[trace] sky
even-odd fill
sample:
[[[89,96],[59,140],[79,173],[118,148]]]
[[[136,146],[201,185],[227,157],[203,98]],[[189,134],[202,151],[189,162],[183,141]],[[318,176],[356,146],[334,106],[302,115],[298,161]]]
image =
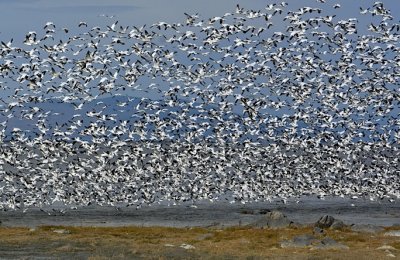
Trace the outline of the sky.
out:
[[[140,26],[146,24],[152,24],[159,21],[170,22],[181,22],[185,19],[184,12],[193,14],[198,12],[204,20],[214,16],[220,16],[228,12],[234,11],[236,4],[240,4],[243,8],[256,10],[263,9],[269,4],[275,2],[280,3],[283,1],[237,0],[203,0],[199,1],[187,0],[108,0],[71,0],[67,1],[41,0],[0,0],[0,39],[4,41],[14,38],[15,41],[20,41],[28,31],[35,30],[40,31],[46,22],[50,21],[61,27],[67,27],[72,30],[81,21],[85,21],[94,26],[99,26],[108,24],[117,19],[122,25],[133,25]],[[339,3],[343,7],[332,11],[345,17],[359,17],[359,6],[371,6],[375,1],[368,1],[354,0],[350,1],[336,0],[327,0],[323,5],[315,0],[285,0],[289,5],[289,9],[296,9],[305,6],[320,7],[324,9],[332,8],[334,4]],[[400,12],[400,6],[397,1],[389,0],[384,1],[385,6],[395,14]],[[111,19],[101,15],[115,16]]]
[[[87,22],[89,27],[100,26],[104,28],[117,20],[121,26],[141,26],[145,24],[149,26],[160,21],[171,23],[183,23],[186,17],[184,13],[194,14],[199,12],[200,18],[206,20],[215,16],[221,16],[228,12],[234,12],[237,3],[247,10],[262,10],[271,3],[281,3],[282,1],[242,0],[203,0],[199,1],[183,0],[116,0],[112,1],[100,0],[71,0],[67,1],[43,0],[0,0],[0,40],[6,42],[12,38],[14,39],[13,46],[24,46],[22,42],[27,32],[32,31],[42,32],[44,24],[50,21],[55,23],[58,30],[66,26],[70,31],[71,36],[77,31],[79,22],[83,21]],[[286,10],[295,11],[304,6],[317,7],[322,8],[328,14],[335,14],[340,19],[357,18],[362,24],[359,28],[366,28],[372,21],[370,16],[362,16],[359,12],[361,7],[365,8],[373,5],[375,1],[347,0],[328,0],[323,4],[315,0],[285,0],[289,5]],[[400,5],[392,0],[383,1],[386,8],[390,10],[395,18],[393,22],[399,21]],[[286,29],[284,24],[278,20],[273,28],[277,31]],[[338,3],[342,6],[338,9],[334,9],[333,6]]]
[[[183,13],[194,14],[198,13],[201,19],[206,21],[210,18],[217,16],[222,16],[228,12],[235,12],[235,7],[238,4],[246,10],[260,10],[265,11],[265,7],[270,4],[276,2],[280,4],[285,1],[289,4],[284,14],[288,11],[296,11],[300,8],[306,6],[320,8],[324,10],[323,15],[336,15],[336,20],[343,19],[356,18],[359,24],[358,28],[367,28],[369,24],[374,23],[374,19],[380,19],[369,15],[362,16],[360,13],[360,7],[364,8],[373,6],[374,1],[349,0],[281,0],[276,1],[262,0],[196,0],[198,1],[189,0],[90,0],[0,0],[0,41],[7,43],[11,39],[13,39],[13,45],[27,49],[36,47],[25,46],[23,43],[25,36],[29,31],[37,31],[39,35],[44,33],[43,28],[46,22],[53,22],[56,26],[56,30],[62,31],[64,27],[69,29],[69,35],[78,35],[83,29],[86,33],[91,28],[97,26],[104,28],[118,20],[118,26],[135,26],[139,27],[145,24],[149,27],[153,24],[161,21],[169,23],[185,23],[186,16]],[[162,133],[177,137],[188,138],[183,140],[200,140],[208,135],[215,137],[207,140],[222,140],[219,136],[221,132],[228,140],[239,141],[246,140],[250,135],[250,138],[257,137],[257,132],[260,133],[261,141],[269,139],[268,135],[278,135],[283,136],[281,140],[293,140],[288,138],[305,129],[310,136],[325,132],[329,124],[324,123],[333,119],[332,128],[329,133],[328,138],[333,135],[334,131],[345,133],[345,137],[349,136],[355,141],[362,140],[363,135],[366,131],[362,124],[367,117],[371,124],[379,124],[383,127],[372,128],[371,134],[365,134],[364,141],[372,135],[373,140],[382,141],[381,135],[385,137],[383,130],[392,130],[394,123],[388,123],[388,113],[381,115],[373,115],[374,110],[370,107],[376,103],[371,101],[371,105],[364,105],[370,110],[362,115],[353,111],[352,118],[348,119],[347,115],[343,116],[339,114],[339,117],[333,114],[340,110],[342,113],[348,105],[346,104],[338,104],[339,108],[336,110],[328,110],[332,104],[325,105],[321,100],[317,100],[310,98],[299,105],[300,109],[309,109],[297,114],[301,115],[306,111],[311,111],[311,119],[304,120],[308,116],[301,116],[304,119],[289,121],[293,119],[282,120],[282,116],[287,115],[291,116],[300,111],[292,108],[290,115],[287,109],[292,106],[287,101],[283,109],[277,109],[270,97],[274,95],[265,90],[261,95],[269,97],[261,100],[268,101],[268,109],[273,108],[273,111],[265,111],[266,116],[262,115],[259,119],[254,120],[251,117],[248,102],[245,98],[237,98],[239,105],[233,107],[232,111],[225,112],[220,105],[210,110],[210,106],[204,107],[214,113],[209,114],[204,113],[204,117],[195,117],[192,119],[189,113],[174,113],[174,116],[170,115],[172,123],[177,123],[175,127],[166,124],[161,128]],[[149,101],[141,103],[137,102],[138,106],[133,106],[121,105],[126,109],[120,110],[120,104],[126,100],[109,101],[114,103],[112,108],[102,101],[95,100],[92,107],[78,108],[81,104],[74,104],[76,108],[64,106],[57,104],[49,103],[49,111],[45,112],[43,116],[38,106],[44,106],[48,104],[35,104],[41,102],[31,101],[26,101],[22,107],[19,103],[14,102],[17,96],[18,100],[24,93],[24,89],[18,91],[7,85],[8,90],[1,89],[0,94],[0,112],[0,133],[6,129],[10,132],[19,134],[22,128],[23,133],[30,131],[33,132],[26,123],[25,119],[33,121],[35,133],[34,137],[38,136],[38,140],[42,137],[41,133],[45,132],[49,136],[61,140],[73,140],[69,137],[75,134],[79,137],[87,138],[99,142],[100,138],[91,138],[95,136],[90,130],[89,125],[95,122],[94,131],[101,133],[97,136],[105,136],[98,129],[107,129],[107,134],[110,139],[115,137],[110,134],[112,130],[116,133],[121,131],[125,134],[116,134],[121,141],[129,133],[134,133],[135,136],[148,139],[157,138],[165,138],[161,140],[169,140],[170,136],[159,134],[156,125],[158,123],[157,112],[168,114],[168,110],[155,112],[148,109],[148,104],[142,105]],[[398,23],[400,14],[400,7],[398,0],[383,0],[385,8],[390,10],[395,19],[389,23]],[[274,24],[271,34],[274,32],[285,31],[287,23],[283,22],[281,18],[273,17],[272,21]],[[400,114],[398,105],[392,110],[390,110],[390,116],[398,120]],[[239,122],[243,125],[233,127],[229,124],[225,124],[220,128],[220,124],[223,119],[233,123]],[[171,84],[183,84],[187,82],[192,85],[191,77],[186,77],[185,81],[173,80]],[[195,109],[189,110],[188,106],[175,107],[172,112],[178,111],[182,112],[184,108],[196,114]],[[341,126],[337,121],[342,119],[345,118],[346,124],[352,122],[352,127]],[[124,117],[117,117],[123,113],[117,114],[117,111],[124,111],[126,118],[133,120],[128,124]],[[29,94],[31,93],[28,82],[22,81],[21,87],[27,89]],[[78,24],[82,21],[87,22],[89,28],[78,28]],[[240,83],[235,88],[234,98],[239,97]],[[315,140],[316,143],[329,141],[323,134],[321,138]],[[341,95],[350,87],[345,84],[341,84]],[[61,92],[57,93],[58,97],[64,98],[62,95],[73,88],[69,88],[65,91],[61,88]],[[29,116],[35,114],[36,120],[40,117],[48,121],[34,121]],[[217,119],[208,124],[205,119],[215,119],[214,114],[218,115],[223,114]],[[235,135],[228,136],[236,131],[244,133],[240,138]],[[276,82],[286,76],[284,73],[276,73],[280,76],[275,79]],[[219,103],[223,96],[229,94],[223,94],[221,98],[217,98],[215,102],[208,102],[212,105]],[[170,96],[162,94],[165,102],[172,101]],[[328,59],[334,58],[334,54],[329,53],[322,58]],[[8,91],[13,94],[10,100],[4,101],[4,97],[9,97]],[[97,87],[98,81],[90,81],[88,76],[88,80],[93,86]],[[251,95],[253,90],[249,86],[250,92],[245,94],[251,98],[255,97]],[[22,111],[18,116],[16,113],[15,105]],[[200,122],[210,126],[206,132],[206,127],[201,126]],[[54,69],[54,74],[47,74],[46,77],[51,77],[57,74]],[[131,132],[125,130],[131,127],[136,129]],[[76,52],[80,55],[84,58],[85,52]],[[397,122],[394,129],[400,133]],[[338,3],[342,6],[337,9],[333,7]],[[112,122],[106,127],[102,124],[105,122]],[[199,104],[193,107],[200,107],[208,101]],[[269,37],[268,32],[259,37]],[[151,104],[156,104],[158,97],[156,97]],[[285,126],[288,129],[295,129],[295,132],[285,130]],[[358,35],[350,35],[349,38],[356,38]],[[1,106],[2,104],[4,109],[4,114],[1,113]],[[67,66],[60,66],[61,70],[65,70]],[[397,82],[391,85],[397,89]],[[289,58],[294,56],[283,56],[283,59]],[[136,114],[132,112],[132,108],[136,109]],[[47,112],[52,112],[51,116],[47,116]],[[136,89],[132,89],[133,94],[136,94]],[[117,119],[110,119],[115,114]],[[65,124],[60,121],[64,119],[67,121]],[[183,55],[183,51],[175,56]],[[25,136],[21,136],[20,140],[24,140]],[[293,84],[292,88],[297,87],[297,84]],[[235,51],[240,53],[240,47]],[[71,102],[65,101],[65,102],[72,106]],[[345,145],[348,139],[343,139]],[[180,118],[184,119],[183,123],[180,122]],[[311,121],[318,118],[316,123]],[[189,63],[188,58],[183,61]],[[265,80],[261,76],[258,80]],[[155,106],[155,110],[162,106]],[[148,110],[142,110],[138,111],[144,107]],[[269,115],[276,116],[276,118],[269,117]],[[142,119],[148,120],[144,124]],[[364,32],[358,31],[361,36]],[[292,91],[296,94],[301,91]],[[343,138],[341,133],[338,139]],[[47,55],[46,51],[42,54],[40,55]],[[34,103],[33,108],[29,102]],[[231,62],[236,62],[233,57]],[[336,103],[341,101],[336,98]],[[179,105],[184,103],[179,100]],[[222,78],[227,74],[221,74]],[[16,74],[22,75],[25,73],[17,73]],[[291,77],[293,74],[286,73]],[[345,78],[346,74],[340,75]],[[10,80],[5,77],[4,81]],[[292,83],[290,82],[283,85],[288,85]],[[92,110],[93,107],[97,109],[96,111]],[[179,28],[185,30],[184,26]],[[62,33],[55,35],[66,35]],[[36,55],[31,53],[30,57]],[[0,63],[5,62],[4,58]],[[326,116],[323,119],[320,115]],[[81,98],[78,102],[83,102]],[[198,123],[198,127],[193,123]],[[118,130],[120,126],[123,130]],[[155,128],[157,131],[157,136],[155,133]],[[62,135],[67,138],[62,139]],[[145,76],[144,80],[149,79]],[[38,92],[39,96],[43,93]],[[279,85],[275,83],[274,87]],[[295,96],[304,96],[300,94]],[[92,116],[88,115],[90,111]],[[346,127],[349,129],[345,132]],[[34,145],[41,143],[42,142],[38,142]],[[97,80],[101,80],[99,76]],[[118,87],[117,91],[121,91]],[[108,110],[104,109],[108,106]],[[71,122],[73,116],[73,124]],[[358,123],[358,127],[354,122]],[[398,141],[396,136],[395,141]],[[320,3],[324,1],[327,3]],[[25,60],[16,58],[18,60]],[[223,61],[226,63],[230,61]],[[115,79],[119,74],[117,73]],[[166,88],[171,87],[167,85]],[[160,89],[165,87],[163,85]],[[12,93],[19,93],[18,95]],[[140,97],[139,95],[133,97]],[[187,123],[191,125],[184,125]],[[240,66],[239,62],[236,63]],[[10,76],[9,78],[15,79]],[[296,101],[300,100],[299,97]],[[221,101],[220,103],[226,104]],[[167,122],[166,119],[163,123]],[[254,81],[254,79],[248,78]],[[286,47],[286,45],[281,46]]]

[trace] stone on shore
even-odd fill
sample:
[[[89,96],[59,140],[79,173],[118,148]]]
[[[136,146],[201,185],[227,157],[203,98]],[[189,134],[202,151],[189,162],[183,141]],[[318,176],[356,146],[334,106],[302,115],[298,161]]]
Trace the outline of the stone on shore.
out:
[[[195,249],[196,248],[192,245],[188,244],[181,244],[180,247],[187,250],[191,249]]]
[[[385,232],[384,235],[387,236],[393,236],[400,237],[400,230],[393,230],[391,231]]]
[[[240,210],[240,214],[251,215],[264,215],[268,213],[269,212],[271,212],[271,210],[267,209],[253,209],[243,208],[241,209]]]
[[[316,236],[309,234],[304,235],[295,236],[292,240],[285,240],[280,243],[281,248],[298,248],[311,247],[311,250],[329,249],[338,250],[345,250],[349,249],[349,247],[343,244],[338,242],[332,238],[326,237],[321,240],[316,237]]]
[[[328,215],[323,215],[315,224],[315,226],[322,229],[328,229],[326,228],[335,229],[341,229],[345,227],[346,226],[343,222],[343,221],[336,219],[332,216]]]
[[[293,239],[289,240],[282,241],[280,245],[281,245],[282,248],[299,247],[305,247],[310,246],[318,241],[316,237],[312,235],[308,234],[304,234],[304,235],[295,236]]]
[[[314,235],[321,236],[326,235],[326,233],[324,229],[318,227],[314,227],[313,232]]]
[[[355,224],[351,226],[351,230],[356,232],[365,233],[370,233],[375,234],[383,231],[384,229],[381,227],[369,224]]]
[[[315,224],[315,226],[323,229],[329,228],[333,223],[335,219],[334,218],[334,217],[327,215],[325,215],[321,217]]]
[[[381,250],[392,250],[396,251],[397,249],[392,246],[388,245],[384,245],[379,247],[376,249]]]
[[[68,234],[72,233],[68,230],[64,229],[57,229],[53,230],[54,233],[63,234]]]
[[[315,250],[322,249],[332,249],[341,250],[345,250],[349,249],[349,247],[341,243],[340,243],[333,239],[328,237],[326,237],[320,241],[320,243],[312,247],[311,249]]]
[[[278,211],[270,211],[272,212],[267,212],[263,217],[252,224],[249,224],[254,227],[265,228],[275,229],[276,228],[282,228],[293,227],[297,226],[297,224],[287,218],[282,212]]]

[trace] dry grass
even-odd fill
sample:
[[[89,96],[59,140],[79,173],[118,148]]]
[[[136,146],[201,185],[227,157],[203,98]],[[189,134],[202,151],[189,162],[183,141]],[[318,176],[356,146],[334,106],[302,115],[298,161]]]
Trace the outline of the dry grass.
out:
[[[383,245],[389,245],[395,248],[392,253],[400,258],[400,238],[385,236],[381,233],[373,235],[369,234],[352,232],[348,230],[336,231],[328,230],[326,235],[347,246],[350,250],[312,250],[308,248],[280,248],[280,241],[290,239],[297,235],[313,233],[311,227],[287,229],[257,229],[246,227],[232,227],[223,229],[207,228],[177,228],[155,227],[118,227],[114,228],[86,227],[68,227],[42,226],[31,232],[28,228],[0,228],[0,255],[11,256],[17,249],[31,256],[80,257],[95,259],[126,259],[130,258],[161,259],[263,259],[382,259],[388,259],[386,251],[376,249]],[[195,247],[194,249],[184,249],[179,246],[183,244],[189,244]],[[68,230],[68,234],[55,233],[54,230]]]

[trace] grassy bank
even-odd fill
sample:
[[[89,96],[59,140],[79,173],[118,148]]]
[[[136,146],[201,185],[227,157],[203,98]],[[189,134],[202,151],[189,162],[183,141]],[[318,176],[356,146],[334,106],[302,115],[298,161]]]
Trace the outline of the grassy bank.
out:
[[[330,249],[314,250],[310,247],[298,248],[281,248],[280,242],[302,234],[312,234],[312,227],[284,229],[257,229],[246,227],[234,227],[222,229],[210,228],[177,228],[155,227],[121,227],[117,228],[91,227],[68,227],[45,226],[34,229],[0,227],[0,256],[5,257],[63,257],[97,259],[141,259],[253,259],[313,259],[388,259],[389,250],[377,249],[384,245],[394,247],[390,250],[396,257],[400,256],[400,238],[387,236],[382,232],[376,234],[358,233],[347,230],[327,230],[325,235],[349,247],[349,249],[337,250]]]

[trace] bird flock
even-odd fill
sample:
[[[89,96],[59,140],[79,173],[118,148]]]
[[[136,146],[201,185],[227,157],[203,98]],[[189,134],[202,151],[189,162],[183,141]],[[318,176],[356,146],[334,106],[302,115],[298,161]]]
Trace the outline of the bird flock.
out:
[[[141,26],[122,25],[116,19],[103,29],[81,21],[72,31],[49,22],[39,31],[29,31],[19,47],[12,39],[0,41],[0,139],[0,209],[25,209],[60,203],[72,208],[89,204],[139,207],[144,204],[194,202],[201,200],[239,202],[267,201],[313,195],[322,199],[326,196],[393,200],[400,197],[399,141],[400,137],[400,94],[398,90],[400,75],[399,35],[400,25],[381,1],[353,11],[358,18],[338,18],[342,5],[320,0],[317,7],[303,7],[293,10],[286,2],[269,4],[263,10],[248,10],[238,5],[219,17],[202,18],[200,14],[184,14],[185,19],[179,23],[160,22]]]

